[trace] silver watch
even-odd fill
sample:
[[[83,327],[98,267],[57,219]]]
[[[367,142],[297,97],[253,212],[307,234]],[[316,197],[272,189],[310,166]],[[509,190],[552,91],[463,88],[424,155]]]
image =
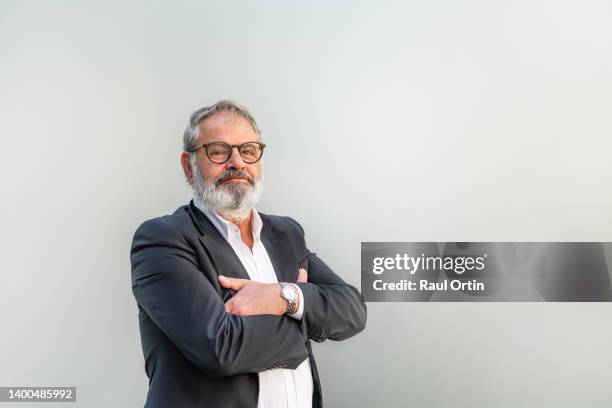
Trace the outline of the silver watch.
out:
[[[288,304],[285,313],[292,314],[296,312],[296,305],[299,294],[298,290],[295,284],[291,283],[283,282],[277,282],[281,287],[281,297],[286,300],[287,300]]]

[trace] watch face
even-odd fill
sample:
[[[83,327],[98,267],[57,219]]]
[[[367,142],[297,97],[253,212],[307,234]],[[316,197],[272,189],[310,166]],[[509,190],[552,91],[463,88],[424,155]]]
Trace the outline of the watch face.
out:
[[[286,287],[282,289],[283,297],[286,299],[290,301],[295,300],[297,297],[297,293],[290,287]]]

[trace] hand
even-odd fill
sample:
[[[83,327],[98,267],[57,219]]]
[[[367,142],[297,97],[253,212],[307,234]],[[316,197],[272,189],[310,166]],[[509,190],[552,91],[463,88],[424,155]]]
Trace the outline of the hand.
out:
[[[307,282],[308,274],[305,268],[300,268],[298,274],[297,283],[305,283]]]
[[[265,314],[282,315],[285,311],[287,302],[280,296],[281,288],[277,283],[265,283],[254,281],[247,279],[231,278],[219,275],[218,279],[222,287],[236,291],[235,295],[225,303],[226,312],[241,316]]]
[[[265,314],[282,315],[286,312],[287,302],[280,296],[281,288],[277,283],[264,283],[253,281],[248,279],[230,278],[219,274],[218,278],[221,285],[225,288],[236,291],[235,295],[225,303],[226,312],[241,316]],[[297,282],[307,282],[307,272],[304,268],[300,268],[298,275]],[[299,307],[299,297],[297,305]]]

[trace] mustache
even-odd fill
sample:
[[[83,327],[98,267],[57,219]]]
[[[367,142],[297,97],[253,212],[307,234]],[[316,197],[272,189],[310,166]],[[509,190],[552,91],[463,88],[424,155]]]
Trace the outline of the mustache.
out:
[[[255,181],[247,172],[234,169],[228,169],[216,179],[214,183],[216,187],[219,187],[221,183],[222,183],[228,179],[233,178],[242,178],[248,181],[252,185],[254,185]]]

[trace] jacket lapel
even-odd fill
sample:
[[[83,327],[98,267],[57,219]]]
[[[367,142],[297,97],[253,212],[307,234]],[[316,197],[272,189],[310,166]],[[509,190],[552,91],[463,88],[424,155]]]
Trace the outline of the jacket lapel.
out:
[[[291,249],[288,243],[286,232],[273,228],[268,218],[264,215],[260,213],[263,223],[261,238],[262,242],[269,256],[277,276],[278,282],[296,282],[298,273],[297,265],[295,264]]]
[[[212,234],[207,234],[200,237],[200,241],[206,249],[216,269],[217,274],[235,278],[246,279],[250,279],[250,278],[243,265],[229,244],[223,238],[220,234],[217,238]]]
[[[199,239],[206,250],[215,267],[217,274],[243,279],[251,279],[232,248],[210,221],[191,201],[189,207],[189,211],[201,235]],[[269,256],[279,282],[296,282],[298,273],[298,267],[293,258],[291,249],[288,243],[286,232],[272,227],[270,220],[265,214],[260,214],[263,224],[261,235],[262,242]]]
[[[250,278],[241,262],[230,245],[223,237],[206,216],[194,205],[192,200],[190,203],[190,213],[196,225],[202,234],[199,239],[206,250],[215,267],[217,274],[235,278],[246,279]]]

